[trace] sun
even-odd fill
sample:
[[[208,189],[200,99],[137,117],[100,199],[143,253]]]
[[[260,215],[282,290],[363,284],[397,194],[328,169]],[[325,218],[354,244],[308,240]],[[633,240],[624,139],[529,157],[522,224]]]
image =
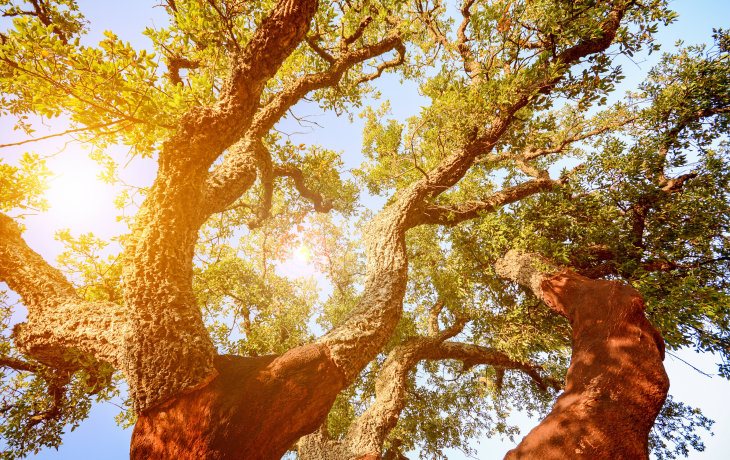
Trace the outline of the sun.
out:
[[[292,255],[292,260],[298,263],[303,264],[309,264],[312,258],[312,251],[305,243],[301,243],[294,251]]]
[[[52,172],[52,176],[49,180],[45,196],[49,206],[48,217],[59,227],[90,229],[101,219],[113,209],[114,191],[110,185],[102,183],[99,179],[100,168],[95,162],[84,155],[69,155],[49,161],[48,165]]]
[[[308,278],[319,274],[313,262],[314,257],[314,253],[311,247],[302,241],[296,248],[292,250],[288,258],[277,266],[278,273],[291,278]]]

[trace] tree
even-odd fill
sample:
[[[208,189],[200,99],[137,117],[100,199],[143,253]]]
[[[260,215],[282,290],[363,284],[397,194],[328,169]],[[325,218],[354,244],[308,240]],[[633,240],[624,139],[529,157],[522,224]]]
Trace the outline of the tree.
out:
[[[62,426],[84,419],[91,397],[109,398],[124,377],[136,420],[130,456],[145,458],[276,458],[295,448],[300,458],[399,458],[416,444],[434,455],[481,430],[510,433],[503,418],[511,403],[548,413],[507,458],[647,458],[650,443],[670,458],[676,453],[650,432],[664,405],[658,427],[684,427],[664,430],[681,451],[702,445],[691,430],[711,423],[679,402],[667,401],[668,381],[662,362],[666,350],[691,345],[728,356],[728,135],[728,34],[716,31],[716,49],[690,48],[665,58],[633,96],[609,107],[607,99],[622,76],[616,57],[656,49],[652,34],[675,17],[663,1],[463,1],[456,12],[437,1],[166,1],[170,25],[147,31],[157,54],[131,48],[110,31],[97,47],[81,43],[86,22],[72,0],[0,3],[14,25],[0,36],[2,110],[31,136],[33,117],[68,117],[70,132],[102,148],[118,142],[158,161],[157,176],[132,220],[119,260],[101,261],[96,252],[106,243],[89,236],[60,235],[69,248],[60,261],[68,274],[76,271],[76,285],[23,242],[21,210],[42,207],[41,159],[29,154],[19,167],[3,165],[0,225],[0,280],[19,295],[29,314],[3,345],[4,386],[19,391],[3,400],[4,435],[15,456],[59,442]],[[276,131],[277,124],[307,101],[340,113],[362,104],[374,81],[391,70],[418,82],[431,103],[405,124],[385,119],[388,109],[366,109],[365,163],[347,179],[338,154],[316,146],[296,145]],[[316,313],[311,287],[288,281],[272,272],[283,243],[298,227],[319,243],[333,291],[317,320],[326,333],[315,336],[310,326]],[[358,186],[388,199],[374,217],[357,208]],[[348,235],[358,215],[367,223],[360,243]],[[115,165],[103,156],[112,181]]]

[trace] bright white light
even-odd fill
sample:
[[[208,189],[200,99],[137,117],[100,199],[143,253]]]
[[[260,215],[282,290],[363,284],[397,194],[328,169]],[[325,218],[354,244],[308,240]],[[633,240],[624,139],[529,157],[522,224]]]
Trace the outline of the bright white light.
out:
[[[311,261],[312,257],[312,253],[309,247],[303,243],[294,251],[292,258],[295,261],[302,264],[307,264]]]
[[[313,257],[313,253],[309,246],[302,242],[297,248],[292,251],[290,257],[277,266],[277,270],[281,275],[293,278],[308,278],[312,276],[316,276],[318,273],[312,261]]]
[[[53,173],[48,183],[49,187],[45,195],[49,204],[49,217],[60,227],[67,227],[85,230],[95,226],[103,215],[105,216],[113,209],[113,190],[108,184],[104,184],[98,179],[99,167],[95,162],[80,154],[64,156],[56,161],[49,161],[49,167]]]

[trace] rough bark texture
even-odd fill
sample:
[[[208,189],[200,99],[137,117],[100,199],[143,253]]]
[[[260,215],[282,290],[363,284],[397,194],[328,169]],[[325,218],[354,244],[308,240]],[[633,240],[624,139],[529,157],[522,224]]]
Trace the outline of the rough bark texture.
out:
[[[564,393],[558,399],[549,415],[525,437],[518,447],[508,452],[506,459],[559,459],[572,458],[609,459],[648,459],[648,434],[664,402],[670,383],[663,366],[664,344],[658,332],[645,317],[643,298],[632,287],[613,281],[588,279],[569,270],[559,271],[533,256],[512,251],[496,266],[500,275],[529,287],[555,312],[569,319],[572,327],[573,350]]]
[[[365,412],[352,423],[343,439],[339,440],[331,439],[324,426],[314,433],[299,440],[297,447],[300,460],[349,460],[399,458],[399,450],[396,445],[383,454],[385,442],[396,425],[402,411],[406,406],[409,388],[408,375],[421,360],[459,360],[467,367],[484,364],[505,369],[519,370],[529,375],[540,388],[544,390],[549,386],[560,389],[559,382],[543,378],[539,367],[513,360],[503,353],[496,350],[472,344],[456,342],[446,340],[456,335],[463,329],[464,321],[458,321],[455,325],[443,331],[434,330],[429,337],[415,337],[397,346],[391,351],[380,369],[375,385],[376,398]]]
[[[335,362],[347,377],[349,383],[353,381],[368,362],[372,360],[390,337],[401,316],[402,310],[402,303],[407,281],[407,258],[405,248],[405,226],[403,214],[397,204],[382,211],[370,225],[366,233],[367,249],[366,247],[367,261],[366,283],[358,304],[347,319],[320,340],[330,351]]]
[[[217,377],[208,385],[144,413],[139,418],[133,434],[131,449],[131,459],[279,459],[299,437],[316,429],[323,421],[344,383],[344,377],[332,361],[325,347],[321,345],[306,345],[289,351],[283,355],[248,358],[223,356],[216,359]]]
[[[318,0],[279,0],[243,48],[231,53],[231,69],[216,105],[190,108],[160,149],[158,175],[140,210],[125,249],[124,306],[83,302],[62,275],[26,246],[11,220],[0,215],[0,279],[21,295],[29,310],[28,324],[15,331],[20,348],[52,366],[64,366],[63,357],[70,349],[107,362],[124,371],[139,420],[133,433],[132,458],[279,458],[296,439],[320,426],[338,393],[352,382],[386,344],[400,319],[407,280],[406,230],[420,224],[453,224],[554,186],[546,177],[506,190],[487,199],[452,209],[437,206],[435,199],[463,178],[479,156],[486,156],[509,128],[516,112],[553,87],[562,77],[550,72],[508,95],[511,102],[498,109],[484,126],[478,126],[465,144],[449,154],[420,180],[398,193],[367,229],[366,246],[368,261],[366,280],[360,302],[347,319],[315,344],[299,347],[277,357],[243,358],[217,357],[192,290],[193,254],[200,227],[211,214],[225,209],[250,188],[260,173],[262,182],[271,181],[272,164],[267,152],[260,152],[261,140],[287,110],[310,91],[337,84],[351,66],[395,50],[398,55],[361,80],[376,78],[385,68],[402,63],[405,47],[396,33],[377,43],[350,50],[354,38],[348,38],[339,57],[323,54],[329,69],[299,79],[261,106],[264,87],[304,38],[318,6]],[[623,357],[621,348],[653,331],[642,315],[640,305],[631,310],[619,299],[631,299],[631,293],[613,294],[609,301],[621,320],[590,317],[604,313],[575,290],[583,284],[570,277],[564,284],[540,282],[541,293],[554,295],[552,302],[575,322],[576,344],[599,350],[598,344],[588,341],[604,323],[611,325],[610,351],[620,364],[645,370],[656,356],[642,348],[641,363]],[[382,382],[379,391],[394,407],[376,406],[363,419],[347,451],[357,458],[378,459],[386,433],[394,424],[405,400],[389,382]],[[606,18],[600,32],[553,57],[551,63],[565,69],[590,54],[607,49],[630,2],[618,1]],[[446,347],[441,338],[417,353],[406,346],[388,367],[386,374],[396,383],[418,359],[473,359],[481,350]],[[571,376],[577,380],[570,389],[576,397],[604,381],[586,355],[576,354]],[[659,384],[647,378],[635,384],[658,390]],[[291,173],[280,173],[293,178],[303,196],[311,195]],[[635,408],[655,407],[635,395]],[[630,395],[618,394],[625,404]],[[223,154],[223,162],[210,169]],[[574,313],[568,306],[581,304]],[[561,404],[573,407],[570,398]]]
[[[16,344],[24,353],[52,367],[65,368],[73,365],[66,360],[74,355],[105,361],[118,367],[121,362],[124,336],[127,329],[126,309],[110,302],[86,302],[78,296],[74,288],[59,271],[46,263],[41,256],[28,247],[21,237],[21,229],[8,217],[0,212],[0,279],[21,296],[28,311],[27,323],[17,325],[13,333]]]
[[[219,155],[242,135],[251,122],[265,84],[304,37],[318,5],[317,0],[298,1],[280,0],[235,61],[220,100],[214,107],[193,109],[182,117],[179,130],[163,143],[160,155],[158,176],[138,214],[132,238],[125,249],[125,302],[131,310],[130,326],[124,342],[125,350],[122,366],[130,386],[130,391],[137,410],[143,411],[178,395],[207,384],[216,374],[213,362],[215,351],[203,323],[200,310],[192,290],[192,261],[199,228],[208,216],[205,186],[209,166]]]

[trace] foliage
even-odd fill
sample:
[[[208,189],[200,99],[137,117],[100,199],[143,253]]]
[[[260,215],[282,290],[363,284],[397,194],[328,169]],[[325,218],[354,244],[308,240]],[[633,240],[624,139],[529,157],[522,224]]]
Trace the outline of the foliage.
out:
[[[671,459],[689,456],[690,448],[699,452],[703,452],[705,448],[700,436],[696,433],[697,427],[709,431],[714,422],[703,416],[700,410],[676,401],[670,396],[665,403],[649,438],[650,448],[658,460]]]
[[[664,55],[643,84],[620,103],[609,104],[624,74],[610,53],[597,53],[569,68],[556,58],[599,32],[612,2],[547,0],[474,2],[466,28],[471,38],[458,44],[458,13],[441,1],[322,2],[310,28],[309,43],[298,46],[262,91],[262,106],[302,77],[326,70],[343,37],[357,35],[365,10],[371,19],[357,40],[371,44],[397,31],[407,42],[407,57],[396,70],[401,78],[415,81],[428,103],[407,120],[389,119],[391,101],[376,108],[371,99],[381,58],[351,67],[338,83],[311,92],[306,107],[360,114],[364,122],[362,165],[347,173],[341,153],[319,145],[299,144],[274,129],[262,141],[275,164],[299,169],[307,187],[328,200],[333,212],[314,216],[293,177],[276,177],[272,188],[260,181],[230,206],[207,221],[200,232],[193,266],[193,291],[219,353],[257,356],[282,352],[307,342],[347,318],[363,290],[364,256],[360,231],[371,217],[367,193],[389,199],[412,186],[446,158],[489,130],[514,99],[526,99],[496,144],[482,152],[464,178],[448,190],[428,197],[426,205],[457,212],[459,204],[489,201],[497,193],[530,181],[554,177],[551,188],[482,212],[458,225],[420,226],[407,233],[409,276],[402,319],[387,347],[338,398],[328,418],[328,432],[338,440],[374,400],[379,372],[388,353],[407,340],[432,334],[434,305],[442,305],[435,323],[442,330],[465,318],[468,325],[453,339],[493,349],[516,361],[533,363],[545,378],[561,381],[569,364],[570,327],[527,293],[497,278],[492,264],[511,247],[529,250],[588,275],[629,282],[644,294],[649,318],[661,331],[670,350],[689,346],[721,356],[720,374],[730,378],[730,248],[730,145],[728,139],[730,96],[729,35],[716,30],[716,47],[692,46]],[[0,33],[0,115],[15,117],[16,127],[31,135],[37,121],[66,117],[82,139],[103,148],[123,143],[136,155],[154,157],[188,109],[213,107],[229,81],[229,50],[244,47],[275,2],[177,0],[164,2],[170,23],[145,31],[153,50],[136,50],[109,31],[98,45],[83,40],[88,25],[72,0],[44,1],[45,13],[27,14],[33,3],[0,0],[0,11],[13,18],[12,27]],[[483,435],[514,438],[519,431],[507,421],[512,410],[544,415],[556,396],[519,370],[425,359],[407,376],[408,402],[386,444],[419,450],[423,458],[441,458],[449,447],[471,452],[470,442]],[[30,360],[27,369],[2,371],[0,418],[6,458],[21,457],[61,443],[63,430],[75,428],[87,415],[91,402],[118,398],[124,385],[105,368],[100,377],[79,373],[64,379]],[[123,303],[121,247],[125,238],[109,241],[67,230],[56,235],[66,248],[56,261],[84,299]],[[697,410],[669,398],[650,439],[657,458],[673,458],[704,448],[697,430],[709,430],[712,423]],[[17,165],[0,164],[0,212],[42,210],[45,169],[42,157],[27,153]],[[676,18],[663,1],[651,0],[629,13],[611,52],[630,56],[659,49],[652,34]],[[311,253],[320,279],[287,277],[281,271],[298,246]],[[3,307],[1,356],[24,360],[11,339],[11,308]],[[53,405],[61,388],[61,411],[34,425],[26,422]],[[100,153],[109,182],[120,181],[111,158]],[[269,218],[261,220],[260,203],[269,200]],[[122,195],[119,205],[135,207]],[[550,81],[552,93],[539,86]]]
[[[72,375],[46,367],[34,361],[28,361],[14,349],[10,336],[10,325],[18,320],[12,316],[18,305],[6,292],[0,291],[0,353],[4,367],[0,371],[0,437],[2,441],[1,458],[9,460],[36,454],[49,446],[61,445],[63,433],[76,429],[88,416],[92,403],[120,397],[118,387],[110,385],[112,369],[107,366],[103,369],[95,369],[93,374],[82,371]],[[10,360],[23,364],[16,369],[4,366]]]
[[[43,210],[46,204],[42,194],[45,189],[45,181],[49,175],[44,162],[38,155],[26,153],[21,157],[18,166],[12,166],[0,161],[0,210],[6,212],[14,210],[24,211]]]

